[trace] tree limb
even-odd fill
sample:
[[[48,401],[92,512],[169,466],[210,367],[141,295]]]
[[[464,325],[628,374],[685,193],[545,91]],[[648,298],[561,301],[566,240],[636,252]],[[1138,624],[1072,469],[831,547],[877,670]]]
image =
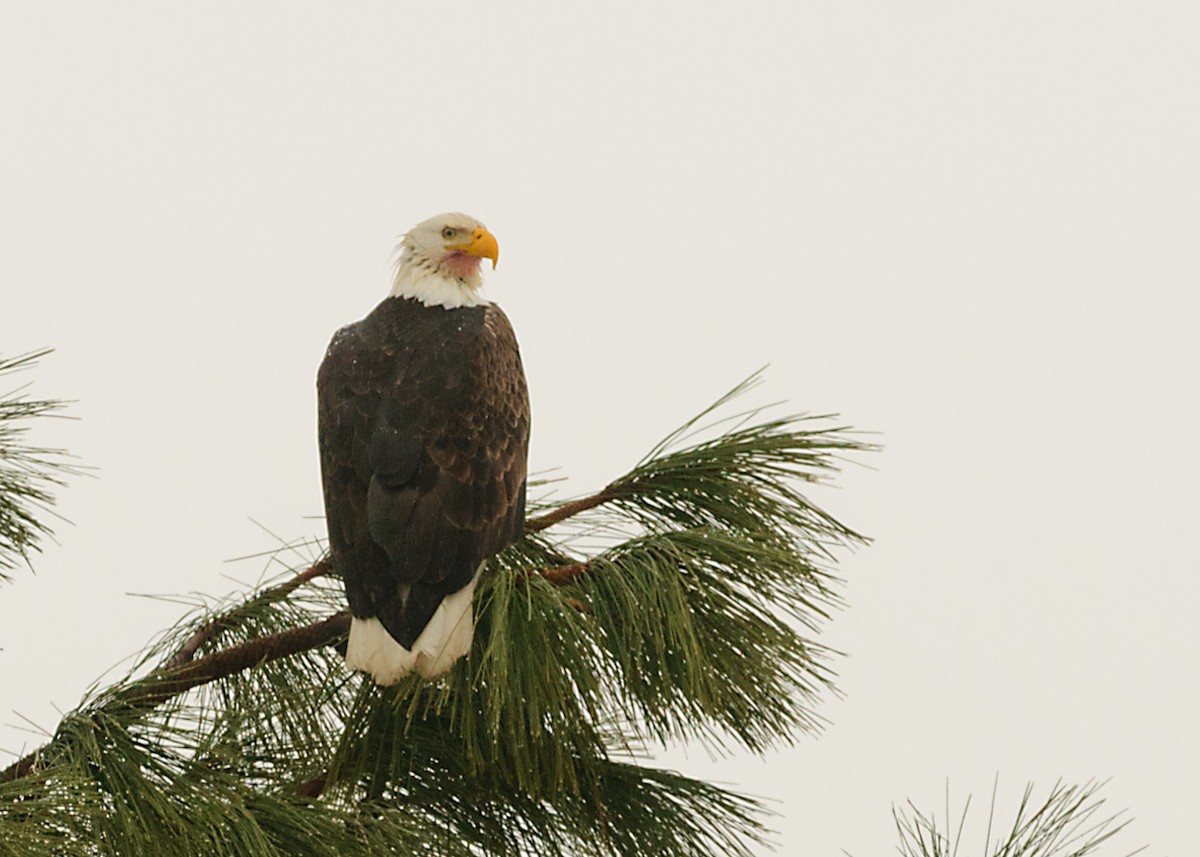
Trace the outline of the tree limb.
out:
[[[589,571],[589,564],[585,562],[578,562],[541,570],[539,574],[553,585],[560,586],[566,585],[572,582],[581,575]]]
[[[258,665],[333,643],[349,631],[350,612],[341,612],[311,624],[265,637],[254,639],[177,667],[164,668],[114,694],[113,702],[135,708],[152,708],[191,689],[232,675]],[[0,773],[0,783],[14,780],[30,774],[45,748],[40,748],[18,760]]]
[[[224,678],[258,665],[333,643],[348,632],[350,624],[350,612],[344,611],[308,625],[248,641],[176,667],[153,673],[145,679],[118,692],[114,697],[115,701],[137,707],[154,707],[195,687]]]
[[[242,643],[231,648],[195,659],[198,650],[231,621],[229,614],[216,617],[195,630],[165,664],[144,679],[116,692],[113,702],[139,708],[153,708],[191,689],[235,674],[257,665],[331,644],[349,631],[350,613],[345,611],[308,625]],[[608,488],[594,494],[562,505],[546,513],[526,519],[526,532],[537,532],[611,500],[616,496]],[[326,556],[287,581],[265,590],[258,597],[273,600],[284,597],[302,585],[332,571],[331,559]],[[0,783],[12,781],[31,774],[46,747],[42,747],[22,757],[0,772]],[[541,569],[539,573],[554,585],[565,585],[587,571],[586,562]],[[325,783],[314,782],[301,787],[302,795],[310,790],[319,795]],[[586,613],[586,605],[570,599],[569,605]]]
[[[214,618],[197,629],[164,666],[168,668],[177,668],[191,662],[197,651],[217,633],[229,625],[230,616],[226,614]],[[259,594],[258,599],[273,601],[284,597],[305,583],[328,572],[332,566],[330,558],[326,556],[319,560],[307,569],[285,582],[264,590]]]
[[[568,502],[548,512],[528,518],[525,523],[525,532],[538,532],[582,512],[597,507],[616,498],[611,485],[601,491],[589,496],[573,501]]]

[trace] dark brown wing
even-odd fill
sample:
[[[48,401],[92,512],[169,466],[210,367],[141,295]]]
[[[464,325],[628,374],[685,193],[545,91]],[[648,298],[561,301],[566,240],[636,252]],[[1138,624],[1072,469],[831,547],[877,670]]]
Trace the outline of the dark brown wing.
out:
[[[361,618],[376,616],[401,644],[410,648],[444,597],[468,584],[483,560],[515,541],[523,532],[529,416],[527,390],[515,337],[504,312],[493,306],[454,309],[428,308],[410,299],[389,298],[362,322],[343,329],[334,337],[318,375],[320,445],[331,549],[345,582],[352,613]]]

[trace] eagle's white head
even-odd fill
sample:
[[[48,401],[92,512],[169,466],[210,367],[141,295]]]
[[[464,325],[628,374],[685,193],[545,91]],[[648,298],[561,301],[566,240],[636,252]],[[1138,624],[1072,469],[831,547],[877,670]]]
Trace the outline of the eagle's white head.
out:
[[[411,229],[403,238],[398,248],[399,255],[391,295],[418,299],[427,306],[441,306],[449,308],[486,304],[487,300],[479,293],[482,285],[481,263],[484,258],[491,259],[494,268],[498,259],[498,245],[494,236],[477,220],[462,213],[447,213],[430,218]]]

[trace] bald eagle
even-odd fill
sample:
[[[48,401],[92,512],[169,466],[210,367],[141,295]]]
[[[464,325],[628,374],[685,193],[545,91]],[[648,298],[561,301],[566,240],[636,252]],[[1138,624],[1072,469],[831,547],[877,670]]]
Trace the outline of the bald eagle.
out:
[[[364,319],[336,331],[317,374],[319,446],[329,540],[333,563],[343,578],[352,617],[346,656],[347,666],[370,674],[378,684],[394,684],[414,670],[427,679],[438,676],[469,651],[473,635],[472,596],[485,560],[523,536],[530,417],[526,382],[514,332],[505,314],[480,294],[482,259],[498,262],[498,241],[479,221],[454,212],[423,221],[402,238],[392,293]]]

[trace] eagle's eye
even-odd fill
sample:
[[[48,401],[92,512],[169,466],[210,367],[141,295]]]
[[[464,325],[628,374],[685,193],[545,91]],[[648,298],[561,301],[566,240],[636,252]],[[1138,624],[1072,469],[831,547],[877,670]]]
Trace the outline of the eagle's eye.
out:
[[[445,227],[442,231],[442,237],[447,240],[453,239],[457,235],[457,230],[451,227]]]

